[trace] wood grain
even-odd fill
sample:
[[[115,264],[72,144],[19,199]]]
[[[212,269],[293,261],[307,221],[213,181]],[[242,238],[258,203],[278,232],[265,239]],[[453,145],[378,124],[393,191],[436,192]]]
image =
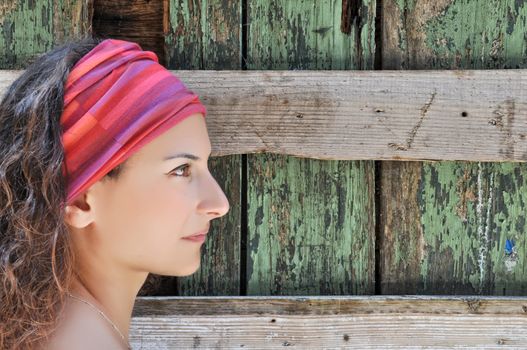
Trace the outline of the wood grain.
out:
[[[518,125],[526,126],[525,86],[519,82],[519,100],[510,97],[511,87],[498,81],[489,85],[485,100],[473,109],[470,103],[463,103],[465,108],[454,111],[452,123],[437,125],[436,132],[454,136],[446,147],[466,148],[466,157],[448,156],[437,162],[380,162],[378,183],[380,198],[379,280],[381,294],[446,294],[523,295],[527,292],[525,260],[525,217],[527,198],[527,175],[525,131],[513,130]],[[456,0],[422,1],[388,0],[382,2],[382,70],[434,70],[446,74],[445,70],[463,70],[480,74],[492,69],[495,73],[505,71],[519,79],[527,65],[526,55],[527,41],[525,34],[527,7],[523,1],[462,1]],[[462,99],[482,93],[481,88],[457,90],[453,84],[450,88]],[[421,126],[431,121],[426,119],[442,97],[436,95]],[[511,252],[505,248],[507,240],[516,242]],[[438,153],[448,152],[442,144],[435,144]],[[470,132],[456,133],[465,127],[470,124]],[[444,107],[445,114],[452,112],[450,104]]]
[[[36,57],[69,40],[91,34],[91,20],[93,13],[93,0],[78,1],[74,0],[47,0],[19,1],[9,0],[0,2],[0,69],[23,69],[37,58]]]
[[[288,347],[307,349],[353,348],[368,349],[442,349],[447,348],[482,349],[519,349],[527,346],[527,316],[527,297],[481,297],[459,296],[430,297],[424,296],[331,296],[327,297],[236,297],[182,298],[160,297],[156,298],[142,297],[137,300],[130,328],[130,338],[132,346],[143,349],[194,348],[235,348],[266,349]]]
[[[93,27],[93,34],[99,37],[134,41],[140,44],[142,49],[152,51],[158,56],[159,63],[166,66],[166,59],[164,41],[164,24],[166,21],[167,11],[165,11],[167,0],[159,0],[155,1],[145,0],[98,0],[94,2]]]
[[[215,156],[249,153],[272,153],[328,160],[454,160],[508,162],[525,162],[527,158],[527,124],[523,122],[527,117],[527,70],[475,70],[453,71],[444,70],[396,71],[250,71],[172,70],[174,74],[199,95],[209,112],[207,122]],[[0,88],[5,87],[18,73],[3,70],[0,74]]]
[[[211,104],[211,115],[223,110],[227,118],[219,122],[231,128],[227,137],[218,141],[218,145],[239,144],[248,141],[254,146],[242,152],[247,154],[247,295],[295,295],[374,294],[375,231],[374,206],[374,162],[337,160],[333,156],[335,133],[326,134],[324,126],[340,119],[335,112],[340,106],[329,96],[335,91],[327,88],[322,80],[316,82],[308,79],[324,74],[338,74],[337,70],[362,69],[372,68],[375,48],[374,37],[375,0],[363,1],[361,22],[357,21],[341,30],[342,8],[340,2],[327,0],[312,2],[281,0],[247,2],[247,69],[240,78],[251,83],[248,91],[238,86],[228,94],[203,101]],[[326,162],[305,157],[308,153],[323,153],[323,158],[336,160]],[[216,110],[213,106],[222,100],[240,104]],[[281,74],[295,73],[303,70],[301,79]],[[220,85],[232,86],[229,77],[224,76]],[[218,124],[211,123],[211,135]],[[298,144],[293,153],[290,144]],[[308,133],[297,134],[298,129]],[[246,127],[250,134],[242,132]]]

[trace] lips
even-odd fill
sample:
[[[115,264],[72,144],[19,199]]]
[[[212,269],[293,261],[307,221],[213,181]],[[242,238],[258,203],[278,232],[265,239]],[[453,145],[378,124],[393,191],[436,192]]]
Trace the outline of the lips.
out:
[[[184,240],[191,241],[195,242],[202,243],[206,240],[206,235],[195,235],[191,236],[183,237]]]
[[[184,240],[191,241],[199,243],[203,243],[205,242],[208,231],[208,227],[207,229],[196,233],[192,235],[183,237]]]
[[[194,234],[188,236],[182,237],[185,238],[201,238],[207,235],[208,231],[209,231],[209,227],[207,227],[207,228],[201,231],[197,232]]]

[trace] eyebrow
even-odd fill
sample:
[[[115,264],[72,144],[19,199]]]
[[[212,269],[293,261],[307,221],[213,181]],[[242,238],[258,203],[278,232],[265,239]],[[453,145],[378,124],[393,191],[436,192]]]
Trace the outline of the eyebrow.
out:
[[[185,158],[193,160],[197,160],[197,161],[201,160],[201,158],[195,155],[187,153],[179,153],[172,155],[168,156],[163,159],[164,161],[171,160],[177,158]]]

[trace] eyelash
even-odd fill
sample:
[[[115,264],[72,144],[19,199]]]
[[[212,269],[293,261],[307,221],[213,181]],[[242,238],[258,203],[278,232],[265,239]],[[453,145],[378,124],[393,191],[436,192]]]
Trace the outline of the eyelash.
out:
[[[170,173],[171,175],[177,171],[181,169],[186,169],[190,168],[190,165],[189,164],[185,164],[176,168]],[[175,175],[173,176],[180,177],[188,177],[188,174],[187,176],[181,175]]]

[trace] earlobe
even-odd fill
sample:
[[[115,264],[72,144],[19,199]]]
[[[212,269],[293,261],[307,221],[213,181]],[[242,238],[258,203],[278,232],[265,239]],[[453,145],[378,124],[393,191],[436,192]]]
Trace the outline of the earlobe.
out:
[[[65,222],[69,225],[73,227],[81,229],[89,225],[93,220],[93,211],[90,206],[86,200],[86,192],[82,193],[73,202],[65,207]]]

